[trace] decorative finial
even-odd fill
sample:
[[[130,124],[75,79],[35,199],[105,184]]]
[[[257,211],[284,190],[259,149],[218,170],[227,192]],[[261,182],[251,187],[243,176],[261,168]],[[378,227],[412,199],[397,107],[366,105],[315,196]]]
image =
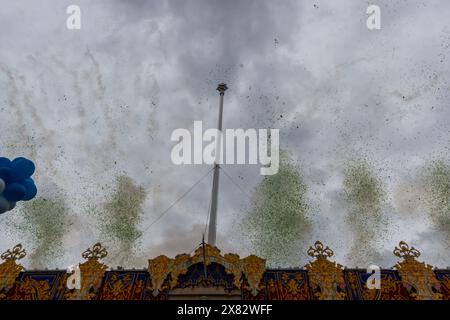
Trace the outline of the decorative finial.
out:
[[[98,260],[103,258],[107,256],[108,252],[107,251],[104,247],[102,247],[101,243],[96,243],[92,248],[88,248],[85,252],[82,253],[82,257],[87,260]]]
[[[11,250],[9,249],[0,256],[2,260],[9,261],[7,260],[12,260],[14,261],[19,260],[25,257],[26,256],[26,252],[24,248],[23,250],[22,244],[18,244]]]
[[[397,257],[408,258],[418,258],[420,255],[421,254],[416,248],[412,247],[410,248],[408,244],[406,242],[402,241],[399,243],[399,247],[395,247],[394,251],[393,252]]]
[[[226,84],[224,83],[220,83],[217,88],[217,89],[220,93],[220,95],[224,95],[224,93],[228,88]]]
[[[314,245],[314,248],[312,247],[309,248],[307,252],[308,255],[312,257],[321,258],[325,258],[333,256],[334,254],[333,250],[331,250],[328,246],[324,248],[323,244],[319,241],[316,241]]]

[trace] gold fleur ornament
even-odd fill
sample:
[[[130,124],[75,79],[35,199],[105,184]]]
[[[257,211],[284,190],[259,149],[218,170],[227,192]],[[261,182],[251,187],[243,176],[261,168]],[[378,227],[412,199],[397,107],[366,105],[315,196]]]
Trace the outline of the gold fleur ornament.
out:
[[[14,261],[19,260],[25,257],[26,256],[26,252],[24,248],[23,250],[22,244],[18,244],[11,250],[9,249],[0,256],[2,260],[9,261],[7,260],[12,260]]]
[[[101,243],[96,243],[92,248],[88,248],[87,250],[82,253],[82,257],[87,260],[97,260],[102,259],[106,257],[108,253],[106,249],[107,248],[102,247]]]
[[[328,258],[334,255],[334,252],[328,246],[324,248],[324,245],[320,242],[322,241],[316,241],[313,248],[312,246],[308,249],[307,254],[312,257],[321,258]]]
[[[403,241],[402,240],[397,248],[396,246],[393,252],[395,256],[406,259],[409,258],[418,258],[421,254],[417,249],[411,246],[411,249],[409,246],[406,242]]]

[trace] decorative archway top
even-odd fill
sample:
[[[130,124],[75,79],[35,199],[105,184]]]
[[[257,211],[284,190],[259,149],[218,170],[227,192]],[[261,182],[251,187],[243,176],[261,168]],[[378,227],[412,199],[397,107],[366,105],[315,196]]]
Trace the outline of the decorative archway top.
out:
[[[266,268],[265,266],[266,260],[253,255],[241,259],[239,255],[230,253],[222,255],[217,247],[205,244],[196,249],[193,255],[185,254],[181,254],[172,259],[162,255],[150,260],[148,268],[151,278],[151,283],[153,291],[153,295],[157,295],[164,289],[172,289],[176,287],[178,283],[178,277],[187,273],[188,268],[198,263],[204,263],[205,266],[215,263],[222,265],[225,269],[226,273],[234,276],[234,285],[238,288],[244,286],[248,286],[253,295],[256,295],[259,289],[259,285]],[[170,276],[170,280],[167,285],[163,289],[164,281]],[[244,275],[247,281],[245,284],[242,280]]]

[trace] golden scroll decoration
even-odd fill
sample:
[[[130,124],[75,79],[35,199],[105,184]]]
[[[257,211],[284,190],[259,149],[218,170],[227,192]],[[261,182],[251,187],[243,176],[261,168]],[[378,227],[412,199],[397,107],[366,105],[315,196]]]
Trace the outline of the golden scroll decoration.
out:
[[[440,292],[440,283],[436,278],[432,266],[416,260],[420,255],[420,252],[415,248],[410,246],[402,240],[397,248],[396,246],[393,252],[397,257],[403,258],[403,261],[397,263],[394,267],[398,271],[402,281],[405,286],[410,289],[410,295],[417,300],[438,300],[442,298],[442,294]]]
[[[79,265],[81,277],[81,287],[79,290],[75,289],[72,291],[66,293],[65,299],[72,300],[90,300],[95,298],[96,293],[101,286],[103,277],[108,267],[105,265],[99,262],[99,260],[105,258],[108,253],[106,249],[100,243],[96,243],[92,248],[88,248],[86,251],[82,253],[82,257],[87,260],[83,263]]]
[[[10,249],[3,253],[0,257],[4,262],[0,264],[0,299],[6,298],[6,294],[13,285],[16,279],[20,273],[23,269],[23,267],[15,262],[25,257],[27,252],[23,249],[22,244],[17,244],[14,248]]]
[[[316,258],[316,259],[305,266],[308,272],[309,282],[315,297],[320,300],[342,300],[346,298],[345,288],[345,284],[342,265],[336,263],[327,259],[335,253],[327,246],[325,248],[321,241],[316,241],[313,248],[311,246],[307,252],[309,256]]]

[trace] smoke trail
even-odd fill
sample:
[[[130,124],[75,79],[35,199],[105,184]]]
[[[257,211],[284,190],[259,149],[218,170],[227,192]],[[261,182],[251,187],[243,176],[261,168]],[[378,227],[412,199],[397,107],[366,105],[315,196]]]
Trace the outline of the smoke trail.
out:
[[[303,241],[310,232],[311,224],[307,216],[308,207],[306,196],[307,188],[303,181],[298,168],[286,154],[281,153],[279,173],[271,176],[265,176],[262,181],[257,187],[252,197],[251,207],[242,221],[243,230],[249,237],[252,251],[266,259],[268,264],[272,266],[289,265],[299,265],[299,255],[306,250],[301,249]]]
[[[100,70],[100,66],[98,62],[90,51],[91,50],[87,49],[85,55],[90,59],[94,66],[95,70],[96,80],[98,92],[98,96],[99,100],[103,100],[105,95],[106,88],[103,82],[103,77]]]
[[[19,76],[20,81],[22,85],[21,85],[23,97],[23,102],[27,112],[31,115],[33,126],[37,128],[43,130],[41,129],[45,130],[43,122],[36,107],[33,106],[32,99],[32,92],[34,92],[30,90],[26,90],[27,84],[26,80],[24,76]]]
[[[26,133],[26,125],[25,127],[26,122],[24,118],[24,113],[22,109],[22,105],[19,100],[20,100],[20,94],[16,80],[16,76],[14,75],[12,70],[0,63],[0,70],[6,75],[7,79],[7,85],[8,91],[7,95],[8,99],[8,110],[7,108],[8,115],[2,115],[0,118],[2,120],[10,119],[9,122],[11,122],[11,115],[14,112],[17,117],[17,123],[19,123],[22,129],[15,132],[12,138],[15,140],[14,143],[6,147],[11,150],[12,154],[16,149],[20,149],[24,142],[29,138]],[[8,121],[4,123],[2,123],[2,127],[6,127],[8,125]]]
[[[81,87],[79,83],[79,79],[78,72],[66,66],[64,62],[55,57],[52,57],[52,61],[61,69],[67,74],[71,76],[73,80],[72,86],[76,96],[78,100],[77,103],[77,110],[80,122],[78,129],[80,132],[85,133],[87,120],[86,117],[87,116],[85,108],[83,104],[83,92]]]
[[[38,60],[32,55],[28,55],[27,58],[30,62],[35,73],[38,74],[37,78],[39,89],[38,93],[28,99],[34,98],[33,105],[29,101],[28,105],[33,109],[36,114],[40,113],[45,114],[51,111],[48,94],[46,88],[46,75],[53,72],[53,70]],[[39,148],[40,154],[45,160],[46,163],[52,176],[56,176],[57,172],[57,168],[55,165],[55,160],[60,156],[54,151],[57,150],[56,139],[56,131],[48,126],[45,126],[42,119],[40,121],[41,125],[38,140],[45,141],[44,148]],[[48,182],[48,177],[46,175],[41,177],[41,181]],[[40,109],[32,107],[39,104],[41,98],[42,103]],[[44,68],[45,72],[39,72]],[[35,145],[39,145],[37,141]]]
[[[348,260],[355,265],[363,265],[376,262],[380,258],[376,246],[377,240],[384,234],[383,229],[387,227],[387,222],[382,213],[382,207],[386,196],[379,178],[375,174],[367,160],[363,159],[351,161],[344,170],[343,175],[343,189],[344,199],[349,207],[346,218],[346,222],[353,233],[354,239],[353,245],[348,256]]]

